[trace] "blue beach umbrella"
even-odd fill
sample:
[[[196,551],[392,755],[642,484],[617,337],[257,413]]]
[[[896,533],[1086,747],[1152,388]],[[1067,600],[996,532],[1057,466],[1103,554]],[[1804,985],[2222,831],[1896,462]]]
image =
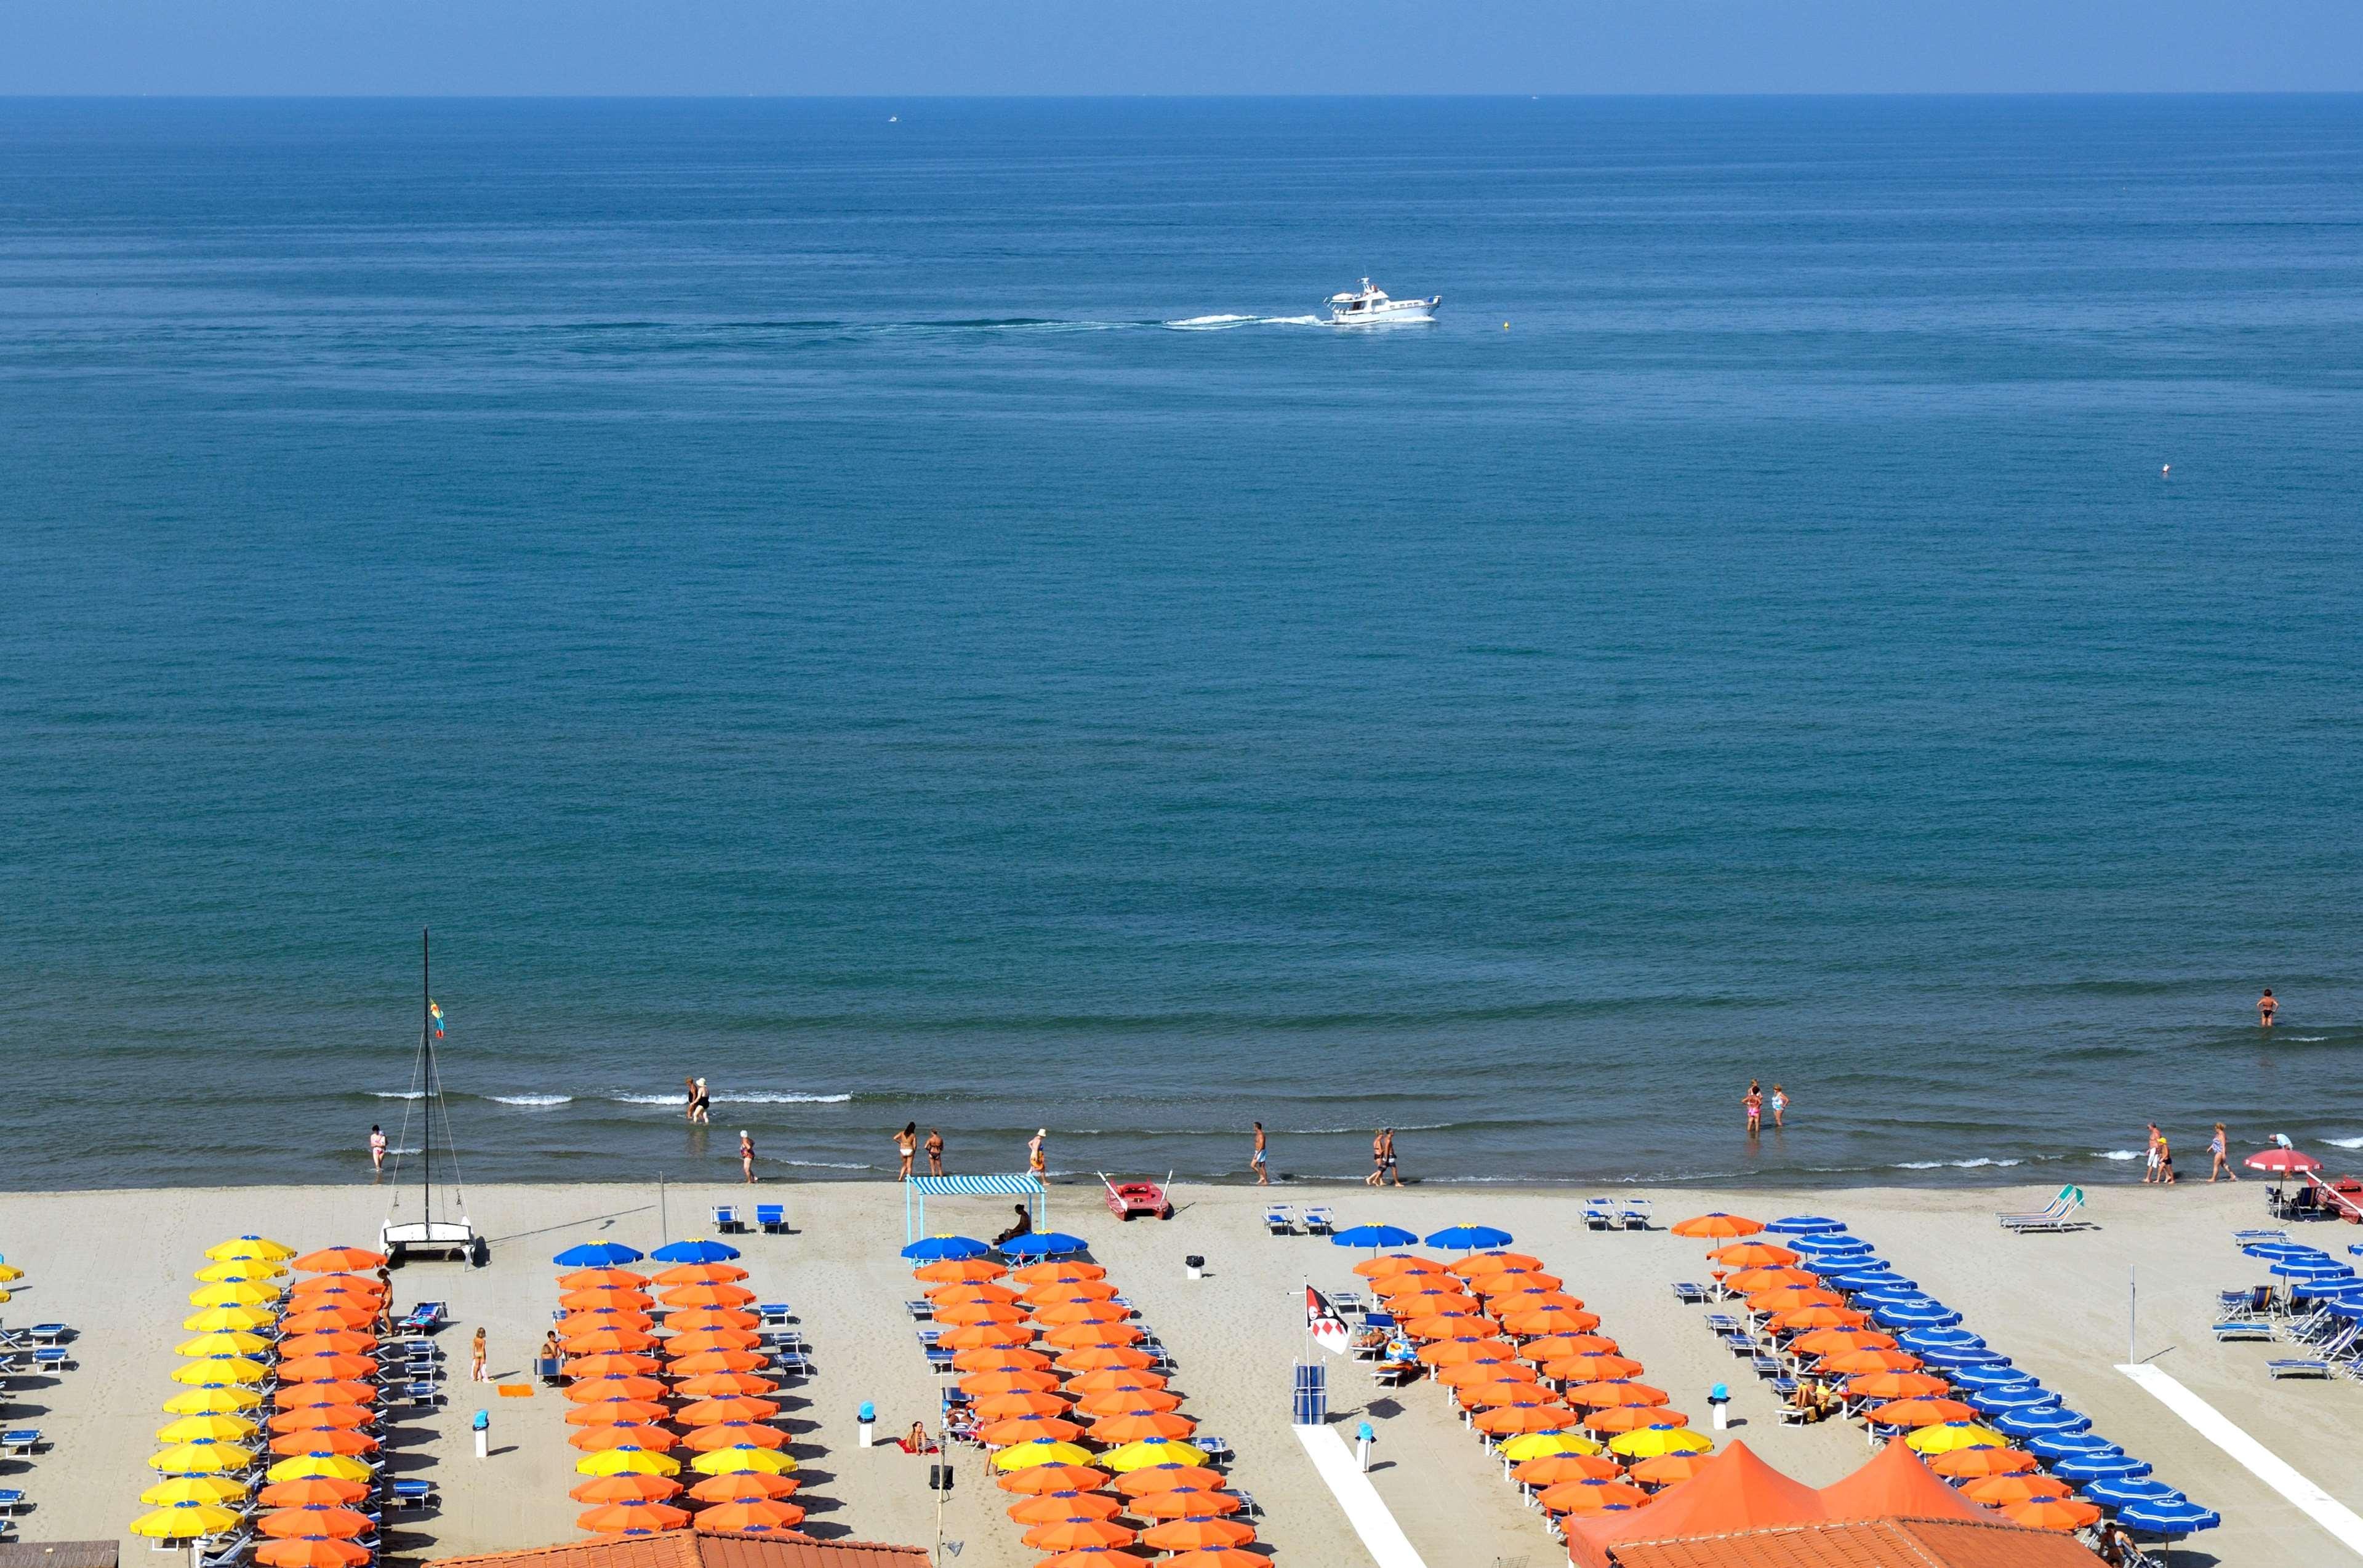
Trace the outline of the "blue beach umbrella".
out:
[[[1823,1283],[1825,1286],[1849,1292],[1884,1288],[1914,1290],[1918,1288],[1916,1281],[1884,1272],[1863,1274],[1826,1273],[1823,1275]]]
[[[1846,1231],[1847,1226],[1837,1220],[1818,1216],[1790,1216],[1771,1221],[1766,1228],[1769,1232],[1793,1236],[1831,1235]]]
[[[2176,1501],[2146,1502],[2130,1505],[2118,1511],[2117,1522],[2127,1529],[2164,1536],[2179,1536],[2218,1527],[2221,1516],[2185,1498]]]
[[[2007,1387],[1966,1389],[1961,1392],[1964,1401],[1982,1413],[1991,1416],[2047,1408],[2057,1405],[2058,1396],[2029,1384]]]
[[[1899,1280],[1892,1283],[1882,1281],[1858,1289],[1855,1293],[1859,1302],[1873,1305],[1883,1303],[1901,1305],[1923,1304],[1941,1305],[1915,1286]]]
[[[2091,1425],[2090,1418],[2079,1412],[2053,1406],[2010,1412],[1995,1417],[1993,1425],[2011,1436],[2024,1438],[2088,1431]]]
[[[618,1265],[640,1261],[644,1254],[629,1247],[611,1242],[580,1243],[555,1255],[552,1263],[569,1269]]]
[[[931,1261],[960,1261],[982,1255],[993,1250],[989,1243],[971,1238],[951,1235],[938,1235],[922,1239],[901,1249],[900,1255],[907,1259]]]
[[[1980,1336],[1958,1328],[1914,1330],[1898,1337],[1906,1349],[1918,1353],[1927,1349],[1983,1349],[1987,1346]]]
[[[654,1261],[687,1264],[726,1262],[738,1259],[742,1255],[738,1250],[725,1243],[705,1239],[669,1242],[654,1250],[650,1256]]]
[[[1460,1225],[1445,1229],[1426,1236],[1425,1244],[1431,1247],[1467,1251],[1493,1250],[1507,1247],[1514,1240],[1511,1233],[1494,1227],[1479,1225]]]
[[[2352,1255],[2363,1256],[2363,1243],[2349,1244],[2348,1253]],[[5,1258],[0,1258],[0,1261],[5,1261]]]
[[[2108,1478],[2091,1482],[2081,1488],[2083,1495],[2096,1504],[2113,1508],[2139,1504],[2187,1499],[2179,1491],[2153,1480],[2127,1478]]]
[[[1927,1365],[1955,1375],[1969,1368],[2010,1369],[2008,1357],[1983,1348],[1906,1347]]]
[[[1978,1364],[1962,1366],[1951,1374],[1951,1381],[1963,1387],[1978,1389],[1999,1389],[2014,1387],[2039,1387],[2037,1380],[2030,1374],[2005,1363],[1991,1364]]]
[[[2080,1484],[2097,1484],[2103,1481],[2130,1480],[2149,1474],[2152,1467],[2148,1463],[2128,1455],[2110,1445],[2104,1445],[2109,1452],[2075,1454],[2055,1460],[2051,1466],[2052,1473],[2063,1479]],[[2050,1439],[2036,1439],[2025,1445],[2032,1451],[2039,1452],[2038,1443],[2055,1441]]]
[[[2355,1272],[2350,1266],[2327,1260],[2286,1259],[2273,1262],[2269,1272],[2277,1276],[2295,1281],[2309,1282],[2356,1278]]]
[[[1081,1253],[1087,1249],[1088,1243],[1081,1238],[1062,1232],[1036,1232],[1012,1239],[999,1249],[1004,1258],[1064,1256]]]
[[[2042,1458],[2065,1461],[2072,1457],[2102,1455],[2119,1458],[2125,1457],[2124,1451],[2107,1440],[2091,1432],[2063,1433],[2036,1436],[2021,1445]]]
[[[1932,1300],[1919,1302],[1875,1303],[1869,1309],[1873,1320],[1891,1329],[1942,1329],[1959,1324],[1962,1320],[1961,1314]]]
[[[2246,1244],[2240,1250],[2247,1255],[2265,1258],[2317,1257],[2326,1258],[2330,1255],[2322,1249],[2309,1244],[2288,1242],[2258,1242]]]
[[[1389,1225],[1362,1225],[1334,1232],[1331,1239],[1335,1244],[1348,1247],[1379,1249],[1405,1247],[1417,1243],[1420,1239],[1416,1232]]]

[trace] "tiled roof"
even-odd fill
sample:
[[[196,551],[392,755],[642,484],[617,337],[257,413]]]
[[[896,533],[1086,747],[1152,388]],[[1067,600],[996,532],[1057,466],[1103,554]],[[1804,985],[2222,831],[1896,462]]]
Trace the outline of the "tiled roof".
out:
[[[438,1560],[438,1568],[926,1568],[929,1555],[924,1548],[851,1540],[820,1540],[794,1532],[748,1534],[679,1529],[630,1538],[596,1538],[512,1551]]]
[[[119,1544],[114,1540],[99,1540],[10,1542],[0,1545],[0,1568],[117,1568]]]
[[[2101,1560],[2069,1536],[2007,1524],[1920,1518],[1893,1518],[1858,1522],[1822,1522],[1663,1540],[1622,1540],[1611,1547],[1611,1561],[1619,1568],[2095,1568]]]

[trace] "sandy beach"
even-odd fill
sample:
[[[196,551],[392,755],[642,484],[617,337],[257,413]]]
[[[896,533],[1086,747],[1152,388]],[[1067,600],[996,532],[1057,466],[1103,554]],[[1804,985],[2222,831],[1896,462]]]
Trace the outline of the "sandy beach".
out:
[[[2225,1520],[2176,1560],[2263,1568],[2312,1568],[2342,1553],[2333,1539],[2113,1368],[2126,1357],[2128,1280],[2139,1271],[2138,1351],[2350,1507],[2363,1508],[2363,1474],[2341,1459],[2363,1441],[2363,1392],[2348,1382],[2269,1382],[2262,1345],[2216,1345],[2208,1333],[2214,1288],[2261,1278],[2227,1239],[2234,1226],[2263,1222],[2262,1185],[2091,1188],[2095,1231],[2063,1236],[2012,1237],[1994,1225],[1995,1209],[2038,1206],[2047,1189],[1652,1192],[1659,1224],[1714,1208],[1767,1218],[1799,1209],[1840,1217],[2006,1353]],[[194,1269],[212,1242],[250,1230],[304,1247],[373,1241],[387,1195],[361,1186],[0,1195],[0,1251],[28,1272],[5,1321],[72,1323],[75,1368],[16,1383],[7,1424],[44,1429],[47,1451],[0,1466],[0,1484],[26,1490],[25,1540],[120,1537],[138,1508]],[[1185,1412],[1236,1447],[1235,1483],[1262,1504],[1261,1538],[1288,1564],[1344,1568],[1368,1560],[1288,1424],[1290,1365],[1305,1352],[1300,1286],[1349,1286],[1356,1254],[1316,1239],[1268,1237],[1259,1221],[1265,1195],[1246,1187],[1181,1187],[1172,1221],[1117,1223],[1087,1186],[1053,1188],[1051,1222],[1081,1234],[1176,1354]],[[552,1253],[602,1236],[646,1250],[661,1239],[655,1188],[588,1185],[483,1187],[469,1193],[469,1214],[494,1243],[488,1268],[416,1264],[395,1274],[397,1305],[435,1297],[450,1302],[449,1405],[411,1427],[388,1461],[399,1474],[432,1475],[445,1503],[389,1532],[394,1554],[429,1558],[570,1540],[577,1509],[560,1398],[497,1398],[467,1382],[466,1336],[485,1326],[501,1381],[522,1382],[554,1306]],[[788,1206],[794,1234],[742,1239],[750,1286],[798,1310],[818,1372],[787,1397],[816,1532],[925,1544],[936,1540],[936,1508],[920,1462],[891,1447],[858,1448],[856,1409],[874,1401],[882,1434],[936,1416],[937,1393],[907,1320],[902,1191],[893,1184],[762,1186]],[[1770,1463],[1814,1485],[1835,1480],[1868,1457],[1855,1426],[1778,1427],[1770,1397],[1669,1292],[1670,1281],[1702,1276],[1703,1244],[1665,1233],[1586,1233],[1579,1192],[1426,1187],[1386,1192],[1290,1187],[1278,1196],[1332,1202],[1341,1223],[1386,1220],[1425,1231],[1465,1220],[1504,1227],[1601,1314],[1607,1332],[1703,1425],[1709,1386],[1730,1383],[1738,1430]],[[1383,1396],[1359,1369],[1331,1359],[1333,1420],[1370,1419],[1379,1433],[1374,1485],[1428,1564],[1548,1564],[1561,1553],[1428,1383]],[[966,1456],[941,1522],[963,1568],[1028,1568],[1036,1561],[980,1463]],[[671,1188],[665,1198],[675,1235],[701,1234],[712,1202],[745,1198],[744,1187]],[[929,1228],[991,1234],[1003,1207],[981,1198],[934,1202]],[[476,1408],[492,1411],[492,1457],[474,1459],[467,1427]],[[1186,1253],[1206,1257],[1206,1278],[1186,1278]]]

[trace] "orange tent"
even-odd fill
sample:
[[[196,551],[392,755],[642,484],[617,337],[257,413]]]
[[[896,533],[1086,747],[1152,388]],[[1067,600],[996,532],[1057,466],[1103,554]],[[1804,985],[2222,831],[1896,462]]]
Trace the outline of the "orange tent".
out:
[[[1975,1519],[1991,1523],[1991,1515],[1972,1504],[1938,1476],[1902,1441],[1890,1441],[1873,1459],[1844,1479],[1819,1491],[1827,1517],[1836,1519],[1861,1519],[1893,1517]]]
[[[1570,1557],[1579,1568],[1608,1568],[1608,1548],[1617,1540],[1634,1539],[1667,1540],[1697,1535],[1717,1535],[1826,1518],[1826,1507],[1818,1493],[1767,1466],[1742,1441],[1734,1441],[1690,1479],[1658,1494],[1646,1508],[1570,1520],[1567,1530]]]

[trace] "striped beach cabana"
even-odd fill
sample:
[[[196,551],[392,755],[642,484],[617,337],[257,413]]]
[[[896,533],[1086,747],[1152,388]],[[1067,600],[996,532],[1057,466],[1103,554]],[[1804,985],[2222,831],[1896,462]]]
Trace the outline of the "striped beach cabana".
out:
[[[1028,1173],[914,1176],[905,1182],[905,1245],[926,1234],[926,1202],[929,1196],[987,1197],[1015,1198],[1026,1200],[1035,1231],[1047,1229],[1047,1198],[1042,1181]]]

